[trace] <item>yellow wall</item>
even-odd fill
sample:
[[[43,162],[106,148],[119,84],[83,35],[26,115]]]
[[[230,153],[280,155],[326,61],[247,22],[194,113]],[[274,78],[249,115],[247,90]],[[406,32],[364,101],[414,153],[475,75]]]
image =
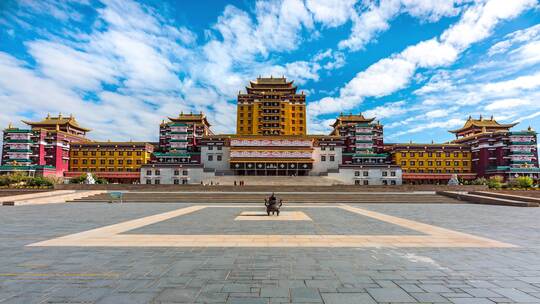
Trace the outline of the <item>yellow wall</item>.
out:
[[[79,172],[135,172],[139,170],[141,166],[147,163],[150,159],[151,153],[141,148],[88,148],[74,148],[72,147],[70,151],[70,171]]]
[[[280,102],[279,106],[273,107],[265,106],[264,109],[275,109],[279,111],[279,113],[264,114],[262,110],[262,103],[265,101],[259,101],[251,104],[238,104],[237,109],[237,134],[244,135],[261,135],[265,129],[263,127],[264,121],[259,122],[259,118],[263,118],[265,116],[279,116],[279,121],[275,122],[280,124],[277,130],[280,130],[280,135],[306,135],[306,110],[305,105],[292,104],[288,102]],[[268,102],[276,102],[276,100],[268,100]],[[267,129],[271,131],[275,129]]]
[[[456,151],[432,150],[434,151],[420,150],[401,149],[392,151],[392,157],[395,164],[401,166],[404,173],[470,173],[472,164],[471,159],[471,153],[468,151]]]

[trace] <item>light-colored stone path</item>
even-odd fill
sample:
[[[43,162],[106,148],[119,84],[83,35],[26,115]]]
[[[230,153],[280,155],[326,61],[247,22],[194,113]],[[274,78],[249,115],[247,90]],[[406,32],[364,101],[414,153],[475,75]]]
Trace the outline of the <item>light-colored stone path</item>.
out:
[[[125,232],[180,216],[199,211],[205,208],[216,208],[239,207],[252,208],[256,206],[239,204],[226,206],[210,205],[199,205],[182,208],[172,211],[128,221],[28,245],[29,246],[61,246],[94,247],[344,247],[388,247],[392,248],[405,247],[466,247],[489,248],[509,248],[517,246],[494,240],[397,217],[344,204],[334,205],[314,205],[310,207],[329,208],[339,208],[357,214],[420,232],[426,235],[323,235],[319,234],[311,235],[216,235],[193,235],[121,234]],[[308,206],[292,205],[287,208],[304,208]]]
[[[273,215],[269,216],[263,211],[242,211],[235,219],[235,221],[295,221],[312,221],[312,219],[303,212],[299,211],[282,211],[279,216]]]

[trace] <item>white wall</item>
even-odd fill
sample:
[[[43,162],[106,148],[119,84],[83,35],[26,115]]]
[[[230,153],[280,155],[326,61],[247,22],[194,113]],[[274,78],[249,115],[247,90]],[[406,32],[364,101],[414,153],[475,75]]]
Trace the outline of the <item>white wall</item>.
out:
[[[318,175],[322,173],[328,172],[330,170],[337,170],[339,166],[342,162],[342,147],[334,147],[334,151],[329,149],[331,148],[327,147],[323,150],[318,146],[314,147],[313,154],[314,161],[312,170],[310,175]],[[325,161],[321,160],[321,156],[325,156]],[[332,162],[330,156],[334,156],[334,160]]]
[[[188,167],[181,165],[155,166],[147,165],[141,168],[140,184],[147,184],[147,180],[152,184],[156,184],[156,180],[159,180],[159,184],[175,184],[175,179],[177,184],[181,184],[185,183],[192,184],[198,184],[202,181],[209,178],[214,177],[214,173],[204,172],[203,168],[199,167]],[[179,171],[176,176],[175,171]],[[160,174],[157,174],[158,170]]]
[[[210,146],[201,146],[201,161],[204,166],[204,168],[217,170],[218,171],[226,171],[230,170],[229,166],[230,154],[230,148],[225,146],[214,146],[208,145]],[[212,156],[212,160],[210,162],[208,159],[210,154]],[[221,161],[218,160],[219,156],[221,156]],[[221,150],[218,150],[218,147],[221,147]]]
[[[364,166],[363,168],[358,167],[356,168],[340,168],[338,173],[329,173],[328,176],[329,177],[339,180],[347,184],[356,184],[357,180],[359,185],[364,185],[364,181],[367,181],[368,185],[384,185],[383,181],[387,181],[387,185],[393,185],[393,180],[395,183],[395,185],[402,185],[402,169],[394,167],[389,168],[383,167],[368,167]],[[386,172],[387,176],[383,176],[383,172]],[[396,172],[394,177],[391,172]],[[367,176],[364,175],[364,172],[367,172]]]

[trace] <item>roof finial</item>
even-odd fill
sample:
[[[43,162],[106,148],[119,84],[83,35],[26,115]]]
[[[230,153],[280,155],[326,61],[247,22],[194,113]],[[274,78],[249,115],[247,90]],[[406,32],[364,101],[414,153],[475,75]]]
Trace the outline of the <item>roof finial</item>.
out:
[[[48,113],[46,118],[49,119],[50,117],[50,113]]]
[[[470,115],[469,114],[468,120],[472,120],[472,116]]]
[[[494,119],[493,115],[491,115],[490,120],[493,121]]]
[[[434,144],[434,140],[432,138],[431,143],[432,144]]]
[[[62,117],[62,113],[59,113],[58,118],[61,119]]]
[[[8,129],[13,129],[13,126],[11,122],[10,122],[8,126]],[[530,127],[529,126],[529,128],[530,128]]]
[[[528,129],[527,130],[532,132],[533,131],[535,130],[529,125]]]
[[[483,119],[483,117],[481,113],[479,118],[481,122]]]
[[[71,113],[69,117],[71,119],[75,118],[74,117],[72,113]]]

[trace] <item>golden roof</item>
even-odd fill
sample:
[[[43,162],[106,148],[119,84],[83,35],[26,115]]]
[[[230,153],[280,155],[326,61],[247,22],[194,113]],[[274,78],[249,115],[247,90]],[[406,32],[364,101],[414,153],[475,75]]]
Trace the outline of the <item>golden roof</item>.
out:
[[[362,122],[366,123],[370,123],[374,121],[376,117],[370,118],[365,118],[362,113],[358,114],[354,114],[344,115],[342,112],[336,119],[336,121],[330,126],[335,127],[338,125],[346,123],[362,123]]]
[[[91,131],[91,129],[84,128],[79,125],[75,118],[71,115],[67,117],[62,116],[62,113],[57,116],[50,116],[50,114],[48,114],[46,118],[40,121],[36,122],[27,121],[23,120],[24,123],[33,127],[47,126],[68,125],[72,127],[86,132]]]
[[[168,117],[169,120],[173,122],[192,121],[200,121],[204,123],[209,126],[210,126],[204,113],[201,112],[197,114],[198,113],[193,113],[185,114],[182,112],[176,117]]]
[[[258,85],[281,85],[292,86],[292,85],[294,81],[287,81],[287,80],[284,76],[276,78],[272,76],[268,77],[263,77],[259,76],[255,81],[250,81],[250,86],[255,87]]]
[[[501,124],[494,120],[493,116],[489,119],[485,119],[480,115],[479,119],[473,119],[470,115],[463,127],[455,130],[448,131],[452,133],[457,133],[473,128],[481,128],[484,133],[487,128],[505,129],[509,129],[517,125],[517,123],[505,124]]]

